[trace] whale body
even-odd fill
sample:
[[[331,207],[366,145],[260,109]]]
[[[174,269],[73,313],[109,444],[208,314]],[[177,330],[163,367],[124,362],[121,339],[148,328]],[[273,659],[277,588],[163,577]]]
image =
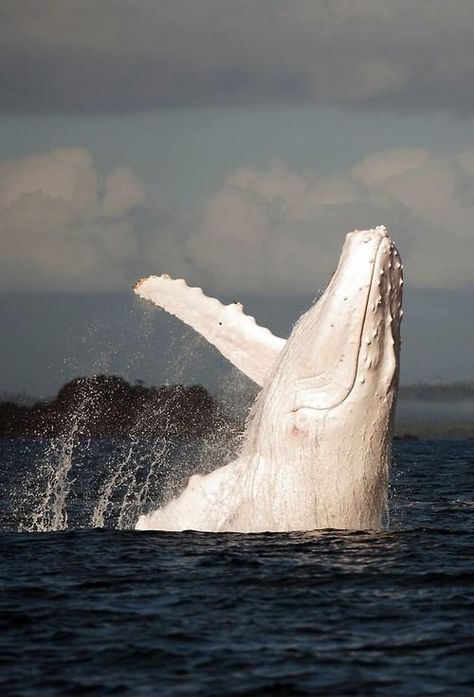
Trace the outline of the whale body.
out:
[[[183,280],[165,276],[144,278],[135,285],[135,292],[185,321],[215,345],[232,363],[262,387],[247,420],[247,426],[238,458],[207,475],[193,475],[182,493],[162,507],[139,518],[135,529],[258,532],[308,530],[326,528],[349,529],[379,529],[385,526],[394,414],[398,389],[403,269],[399,255],[384,226],[347,234],[339,264],[323,295],[296,323],[288,339],[278,338],[244,314],[240,304],[223,305],[216,299],[206,297],[199,288],[189,288]]]

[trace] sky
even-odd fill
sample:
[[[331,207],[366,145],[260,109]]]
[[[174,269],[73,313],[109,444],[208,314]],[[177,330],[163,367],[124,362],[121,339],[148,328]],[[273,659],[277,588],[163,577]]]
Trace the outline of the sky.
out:
[[[0,389],[49,395],[76,372],[112,371],[154,382],[172,378],[163,358],[153,355],[153,345],[169,346],[168,335],[179,330],[131,296],[130,286],[138,278],[155,272],[179,276],[219,297],[242,300],[259,321],[282,335],[325,285],[335,268],[346,232],[386,224],[405,262],[406,289],[402,382],[474,380],[471,358],[474,335],[474,44],[474,4],[469,0],[294,0],[290,3],[277,0],[97,0],[3,0],[0,15],[0,318],[4,331],[0,372]],[[216,381],[212,357],[199,348],[194,367],[181,378]],[[141,335],[143,315],[155,329]]]

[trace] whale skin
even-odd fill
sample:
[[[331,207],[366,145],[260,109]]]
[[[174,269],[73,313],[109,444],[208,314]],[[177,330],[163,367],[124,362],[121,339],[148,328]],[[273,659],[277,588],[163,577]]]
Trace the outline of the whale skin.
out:
[[[226,305],[179,280],[166,275],[149,277],[136,283],[134,291],[193,327],[261,388],[247,419],[247,426],[237,458],[206,475],[193,475],[179,496],[157,509],[138,518],[137,530],[185,530],[246,532],[310,530],[328,528],[357,530],[382,529],[387,523],[388,488],[394,415],[398,388],[402,302],[403,269],[397,249],[382,225],[373,229],[348,233],[336,271],[322,296],[297,320],[287,340],[276,336],[245,314],[239,302]]]

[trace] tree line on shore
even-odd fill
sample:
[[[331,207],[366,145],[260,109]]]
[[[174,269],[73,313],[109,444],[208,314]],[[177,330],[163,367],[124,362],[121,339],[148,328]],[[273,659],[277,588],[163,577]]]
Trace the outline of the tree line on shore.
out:
[[[11,400],[0,402],[0,437],[58,437],[74,429],[74,434],[89,437],[120,438],[156,438],[165,436],[169,438],[194,438],[206,435],[230,424],[220,404],[204,387],[197,385],[186,386],[178,384],[147,387],[139,382],[132,385],[119,376],[99,375],[76,378],[64,385],[56,396],[49,400],[36,402],[30,405],[18,404]]]

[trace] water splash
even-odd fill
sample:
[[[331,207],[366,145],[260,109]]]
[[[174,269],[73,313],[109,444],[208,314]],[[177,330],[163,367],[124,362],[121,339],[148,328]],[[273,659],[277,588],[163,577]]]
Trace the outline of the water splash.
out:
[[[73,407],[61,415],[63,423],[60,435],[49,439],[40,439],[34,446],[36,463],[23,483],[20,504],[16,507],[20,530],[35,532],[63,530],[69,527],[101,527],[132,528],[139,515],[176,496],[183,487],[188,477],[196,471],[209,471],[211,461],[221,465],[223,458],[213,455],[216,447],[228,446],[227,438],[214,434],[209,438],[201,438],[198,445],[178,440],[169,421],[169,401],[159,410],[138,409],[127,440],[99,440],[90,437],[90,424],[100,416],[101,403],[98,393],[86,379],[84,385]],[[178,325],[172,334],[169,351],[161,360],[165,359],[169,383],[180,383],[189,378],[190,369],[202,362],[195,357],[202,350],[203,340],[193,332]],[[106,372],[107,357],[115,355],[115,349],[106,347],[95,356],[98,372]],[[154,432],[150,418],[162,424],[163,438],[144,439],[143,434]],[[145,314],[141,341],[153,328]],[[176,350],[184,345],[188,346],[186,353]],[[96,341],[97,327],[93,326],[91,330]],[[128,360],[133,364],[133,355]]]
[[[153,501],[153,493],[152,481],[156,484],[155,480],[157,471],[167,463],[171,447],[170,442],[166,440],[151,442],[145,448],[138,438],[132,437],[120,461],[109,462],[109,475],[99,492],[98,500],[91,516],[90,523],[92,527],[106,527],[112,517],[112,508],[116,507],[114,526],[121,529],[132,527],[138,511],[150,506]],[[121,491],[121,500],[117,505],[116,498]]]
[[[72,481],[69,475],[74,463],[74,456],[78,443],[78,436],[83,432],[83,428],[94,402],[95,395],[89,391],[84,394],[82,399],[74,411],[70,415],[63,433],[60,437],[50,439],[39,468],[39,478],[45,487],[31,513],[31,517],[22,528],[26,531],[36,531],[41,532],[63,530],[68,527],[68,514],[66,506],[66,502],[70,492]],[[87,443],[82,443],[83,447],[87,447]]]

